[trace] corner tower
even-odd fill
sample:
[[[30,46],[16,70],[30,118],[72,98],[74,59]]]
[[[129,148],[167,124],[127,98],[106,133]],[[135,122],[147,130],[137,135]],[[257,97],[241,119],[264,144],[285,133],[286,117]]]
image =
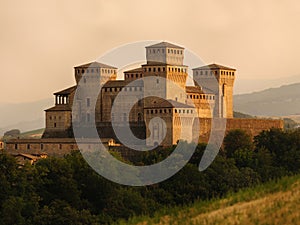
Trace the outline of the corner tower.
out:
[[[193,74],[194,80],[199,82],[202,87],[212,90],[216,94],[215,101],[214,115],[218,117],[225,118],[233,118],[233,87],[236,73],[236,69],[216,64],[212,64],[204,66],[193,69]],[[216,86],[216,81],[218,82]]]

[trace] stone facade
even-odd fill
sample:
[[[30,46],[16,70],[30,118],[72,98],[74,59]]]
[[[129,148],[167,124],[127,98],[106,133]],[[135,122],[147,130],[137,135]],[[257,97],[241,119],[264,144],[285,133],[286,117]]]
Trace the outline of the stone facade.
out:
[[[76,85],[55,93],[55,106],[45,110],[46,114],[46,128],[41,140],[22,140],[18,139],[7,142],[6,148],[10,151],[26,151],[27,153],[46,152],[50,154],[61,155],[77,148],[74,138],[72,127],[79,122],[86,130],[95,122],[100,137],[107,140],[112,139],[119,141],[113,129],[112,124],[122,131],[124,124],[129,123],[131,130],[135,136],[141,139],[145,139],[148,146],[170,146],[176,144],[179,139],[194,141],[196,135],[191,133],[195,123],[195,118],[199,119],[200,127],[199,137],[201,141],[208,141],[211,125],[211,118],[227,118],[227,131],[234,129],[243,129],[253,136],[266,129],[275,128],[283,128],[283,122],[279,120],[247,119],[233,119],[233,87],[236,74],[235,69],[216,64],[212,64],[199,67],[193,69],[193,76],[196,85],[186,86],[189,67],[183,64],[184,54],[184,48],[166,42],[162,42],[157,44],[146,47],[146,57],[147,63],[138,68],[124,72],[124,79],[116,80],[118,68],[97,62],[76,66],[74,70]],[[102,86],[98,96],[94,96],[92,89]],[[113,106],[119,104],[116,111]],[[107,145],[112,145],[107,141]]]

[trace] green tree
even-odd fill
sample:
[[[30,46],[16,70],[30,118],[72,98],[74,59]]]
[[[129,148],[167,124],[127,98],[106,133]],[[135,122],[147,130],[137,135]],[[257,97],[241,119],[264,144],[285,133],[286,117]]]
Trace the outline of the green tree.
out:
[[[246,131],[238,129],[234,130],[232,130],[228,132],[224,139],[224,148],[225,152],[228,157],[233,157],[234,154],[236,150],[242,149],[253,150],[254,146],[250,135],[247,134]]]

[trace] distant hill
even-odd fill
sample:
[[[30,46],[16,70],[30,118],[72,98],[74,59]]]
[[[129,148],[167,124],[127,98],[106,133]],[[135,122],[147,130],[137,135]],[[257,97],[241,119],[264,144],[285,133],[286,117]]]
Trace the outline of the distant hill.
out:
[[[0,103],[0,137],[6,131],[13,129],[18,129],[22,132],[32,130],[43,128],[45,126],[44,117],[44,110],[52,106],[53,104],[53,99],[48,98],[50,99],[46,99],[38,101],[26,103],[19,103],[15,104],[11,103]]]
[[[238,94],[242,94],[260,91],[267,89],[271,87],[275,87],[273,88],[279,87],[283,85],[287,85],[291,84],[298,83],[300,82],[300,75],[295,75],[293,76],[283,76],[282,78],[270,79],[251,79],[251,77],[247,77],[249,78],[247,79],[240,78],[236,79],[234,87],[234,93]]]
[[[300,82],[295,84],[285,85],[278,88],[272,88],[261,91],[248,94],[234,95],[234,110],[243,113],[258,116],[283,116],[300,114]]]

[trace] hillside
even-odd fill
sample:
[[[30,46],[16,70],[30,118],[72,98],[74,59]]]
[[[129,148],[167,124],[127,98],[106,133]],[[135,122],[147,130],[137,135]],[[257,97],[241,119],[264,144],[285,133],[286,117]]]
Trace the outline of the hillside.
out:
[[[44,126],[45,121],[44,120],[44,110],[52,106],[53,104],[53,99],[46,99],[27,103],[15,103],[17,104],[9,103],[0,103],[0,137],[6,131],[13,129],[20,129],[22,132],[32,130],[38,129]]]
[[[214,224],[216,225],[227,224],[300,224],[300,208],[299,204],[300,198],[300,175],[293,177],[285,177],[278,181],[273,181],[256,187],[251,189],[246,189],[222,199],[205,202],[197,202],[189,207],[185,207],[169,210],[169,212],[162,216],[157,215],[153,218],[140,217],[134,218],[129,221],[126,221],[126,224],[134,224],[142,225],[157,224],[161,225],[166,224],[201,224],[205,225]],[[119,224],[125,224],[122,220]]]
[[[234,110],[240,112],[252,115],[259,116],[284,116],[296,114],[300,114],[300,83],[295,83],[297,84],[285,85],[278,88],[272,88],[262,91],[249,94],[235,95],[234,98]]]

